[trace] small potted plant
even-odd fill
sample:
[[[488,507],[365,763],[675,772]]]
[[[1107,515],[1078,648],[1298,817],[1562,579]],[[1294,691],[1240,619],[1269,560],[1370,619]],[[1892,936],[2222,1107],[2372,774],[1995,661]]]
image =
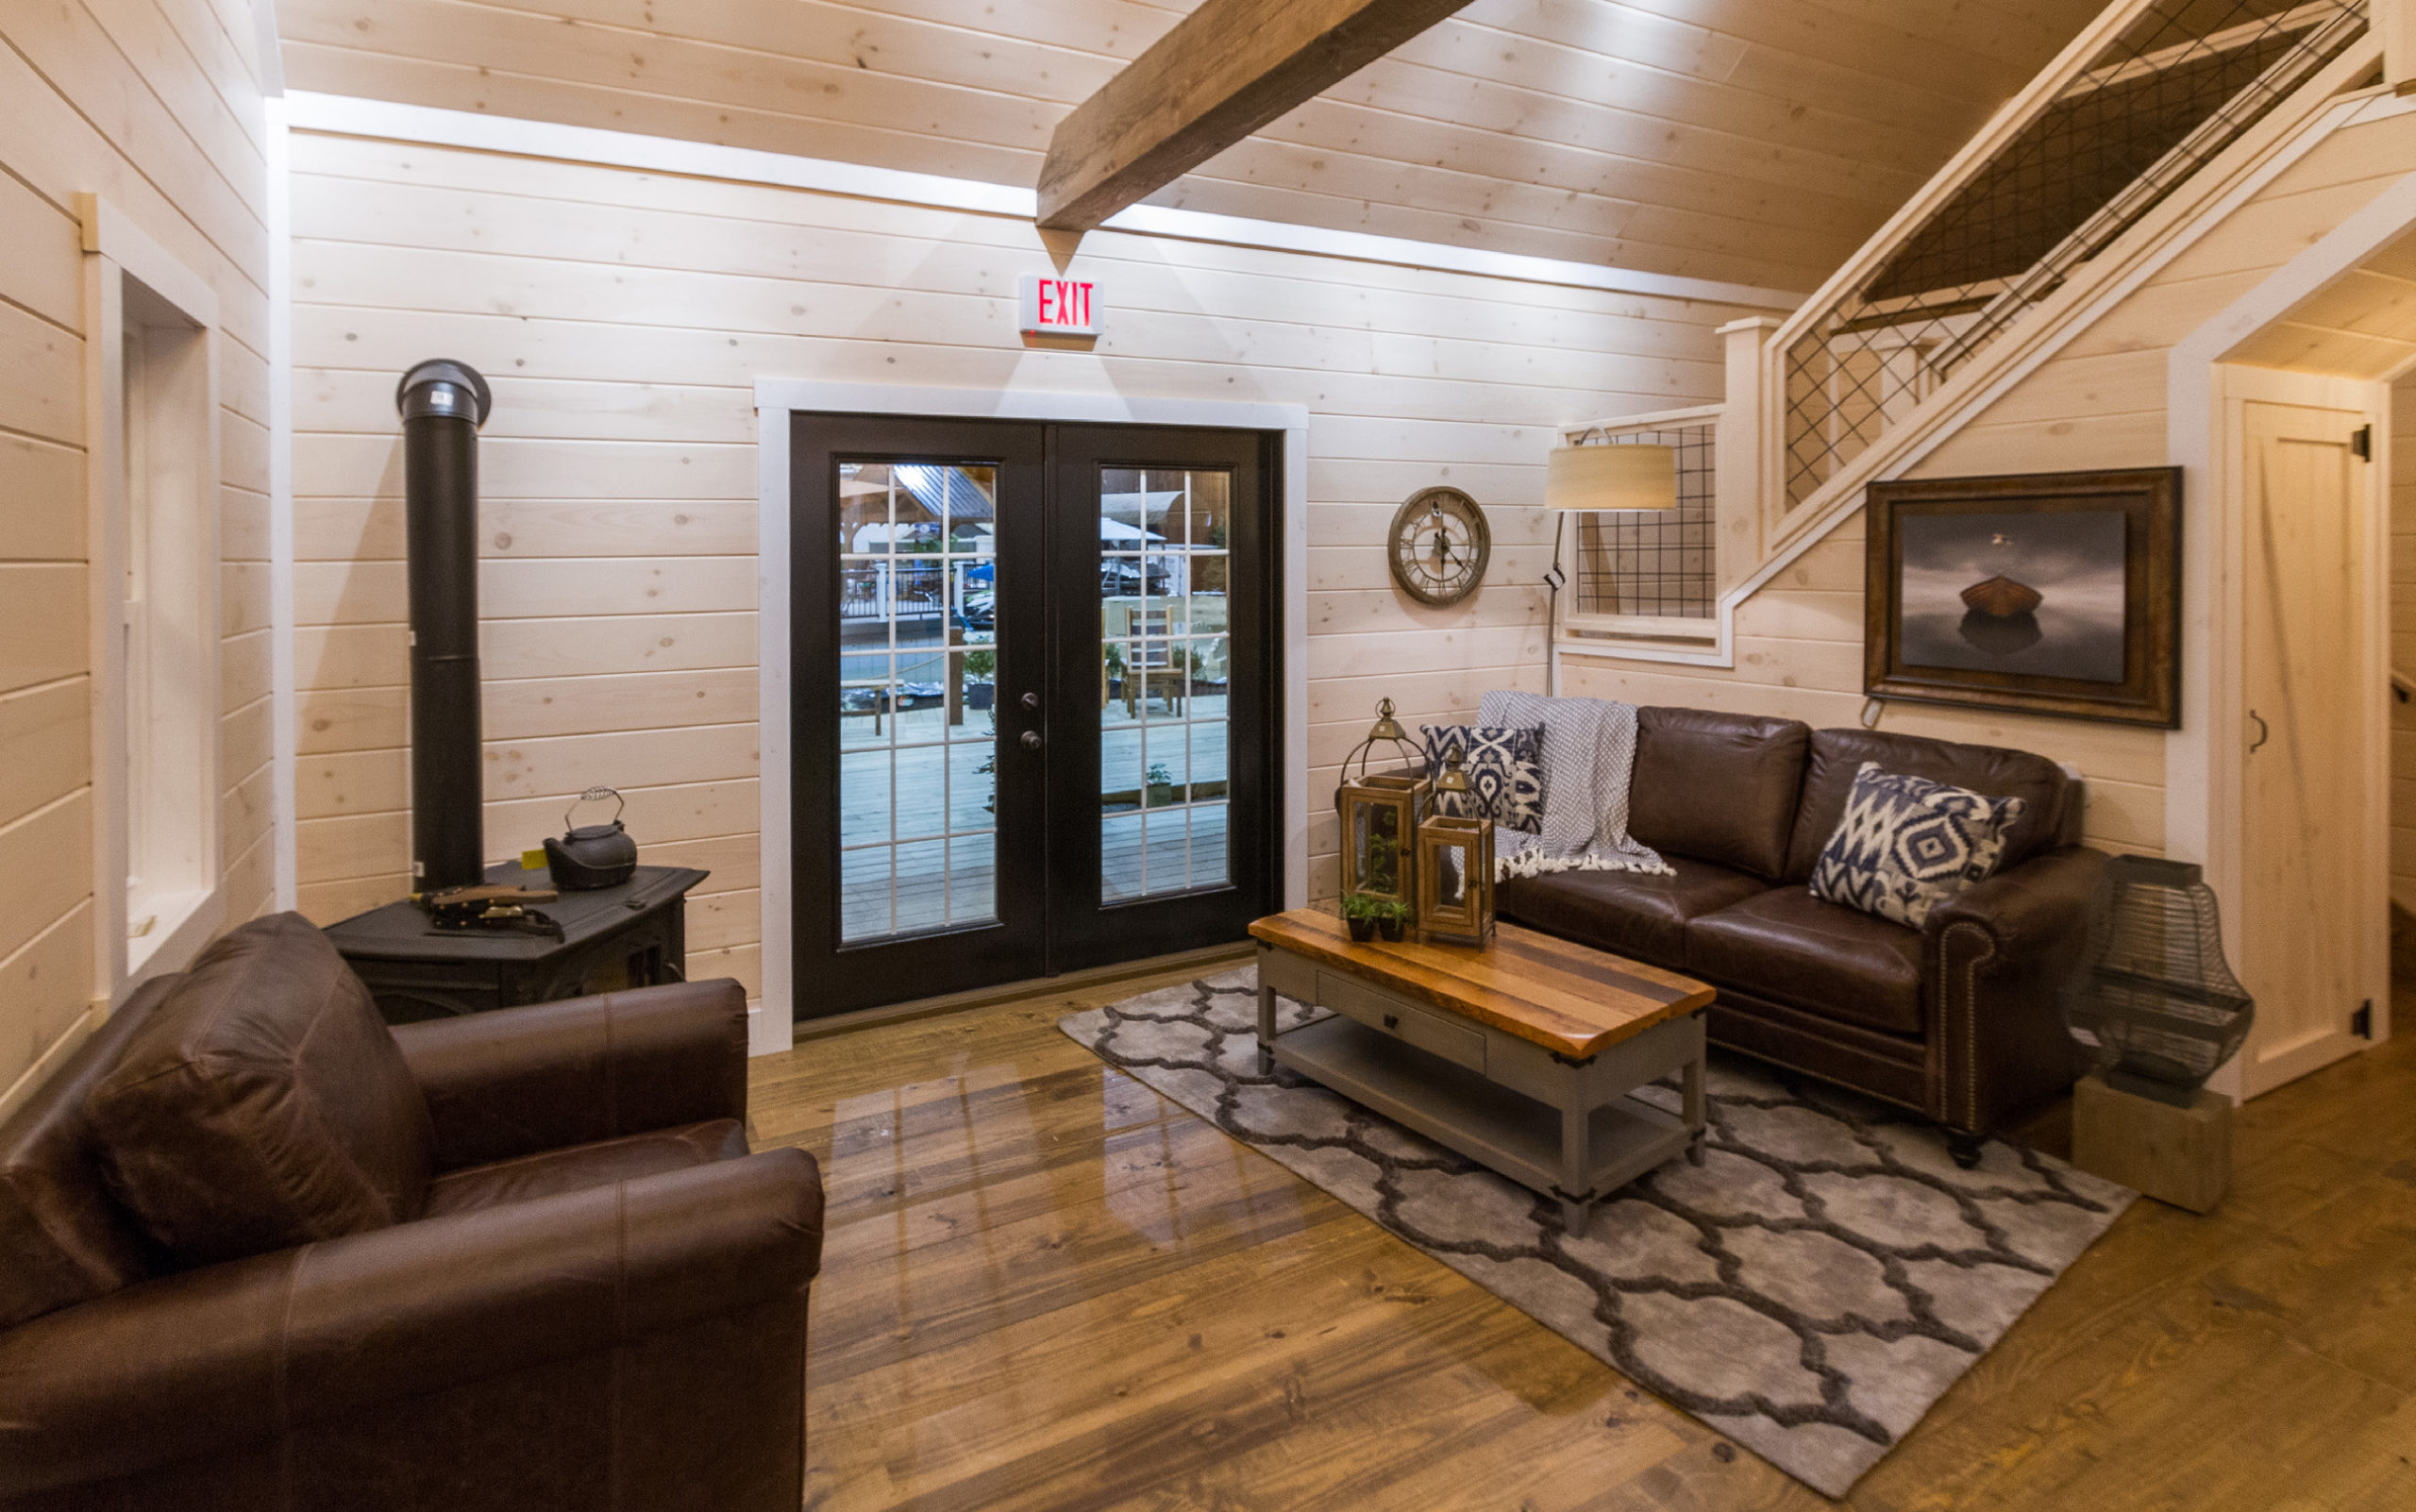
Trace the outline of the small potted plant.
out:
[[[1363,943],[1373,939],[1377,929],[1379,900],[1365,893],[1354,892],[1342,899],[1342,912],[1351,938]]]
[[[1402,939],[1411,912],[1408,905],[1400,901],[1385,901],[1378,904],[1376,919],[1379,933],[1384,940],[1397,942]]]
[[[1148,791],[1148,802],[1150,807],[1164,807],[1175,802],[1175,785],[1169,768],[1163,762],[1150,764],[1145,775]]]

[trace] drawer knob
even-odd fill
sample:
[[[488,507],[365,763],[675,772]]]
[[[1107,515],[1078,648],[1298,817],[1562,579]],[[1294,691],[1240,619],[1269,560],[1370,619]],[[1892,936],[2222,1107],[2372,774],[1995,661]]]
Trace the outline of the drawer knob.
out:
[[[1398,1015],[1386,1014],[1383,1016],[1383,1023],[1384,1028],[1389,1031],[1398,1031],[1400,1022]]]

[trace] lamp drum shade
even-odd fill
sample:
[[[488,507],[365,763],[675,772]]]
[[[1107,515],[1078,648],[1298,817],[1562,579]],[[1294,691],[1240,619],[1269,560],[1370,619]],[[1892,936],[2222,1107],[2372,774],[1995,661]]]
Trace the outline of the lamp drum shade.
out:
[[[1549,452],[1545,507],[1561,511],[1668,511],[1678,506],[1676,448],[1668,445],[1614,444],[1557,447]]]

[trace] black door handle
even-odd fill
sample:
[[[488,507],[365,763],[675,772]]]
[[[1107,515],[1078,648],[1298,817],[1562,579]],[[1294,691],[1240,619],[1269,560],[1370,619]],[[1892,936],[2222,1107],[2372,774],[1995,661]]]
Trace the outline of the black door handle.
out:
[[[2270,740],[2270,731],[2268,725],[2256,711],[2252,709],[2248,711],[2248,717],[2256,722],[2257,732],[2257,738],[2247,748],[2252,754]]]

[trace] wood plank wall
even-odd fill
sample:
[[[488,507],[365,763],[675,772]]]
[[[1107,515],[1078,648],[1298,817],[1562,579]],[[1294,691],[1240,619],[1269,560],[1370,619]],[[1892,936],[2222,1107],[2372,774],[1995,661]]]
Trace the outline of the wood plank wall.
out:
[[[1952,6],[1837,4],[1834,0],[1482,0],[1150,197],[1152,203],[1798,290],[1818,284],[2102,8],[2101,0],[1962,0]],[[740,145],[1021,186],[1032,184],[1054,124],[1193,8],[1191,0],[733,0],[679,6],[624,0],[285,0],[278,8],[293,87]]]
[[[2166,352],[2416,165],[2416,115],[2403,115],[2341,132],[2316,148],[1924,460],[1914,475],[1937,477],[2166,465]],[[1690,704],[1801,718],[1819,726],[1854,724],[1862,706],[1863,532],[1857,513],[1737,611],[1736,669],[1706,674],[1605,659],[1569,658],[1563,673],[1569,691],[1650,702]],[[2111,850],[2160,854],[2165,843],[2165,737],[2162,732],[2078,721],[1895,703],[1887,707],[1880,729],[2034,750],[2076,766],[2089,779],[2088,840]],[[2416,732],[2399,742],[2416,759]]]
[[[1539,508],[1542,459],[1558,422],[1703,401],[1721,389],[1715,328],[1744,310],[1096,232],[1073,265],[1106,281],[1107,330],[1095,354],[1026,349],[1015,332],[1015,277],[1049,266],[1028,223],[791,191],[331,136],[294,138],[299,879],[304,910],[325,920],[394,897],[405,884],[405,647],[395,375],[438,354],[471,361],[493,379],[497,402],[482,447],[488,850],[501,859],[560,830],[565,797],[596,781],[623,787],[646,859],[712,868],[691,917],[692,973],[758,978],[754,379],[757,376],[1302,403],[1309,409],[1311,811],[1327,806],[1337,764],[1387,694],[1414,719],[1470,714],[1486,687],[1541,684],[1547,521]],[[1381,544],[1393,509],[1415,489],[1448,479],[1491,507],[1497,548],[1487,588],[1451,611],[1415,608],[1390,586]],[[1331,820],[1314,830],[1312,892],[1334,890]]]
[[[83,1019],[94,989],[85,494],[84,301],[76,193],[98,192],[215,288],[221,304],[225,643],[221,767],[225,779],[223,854],[230,920],[264,910],[272,895],[268,607],[264,128],[249,0],[66,0],[0,8],[0,1089],[11,1089]]]

